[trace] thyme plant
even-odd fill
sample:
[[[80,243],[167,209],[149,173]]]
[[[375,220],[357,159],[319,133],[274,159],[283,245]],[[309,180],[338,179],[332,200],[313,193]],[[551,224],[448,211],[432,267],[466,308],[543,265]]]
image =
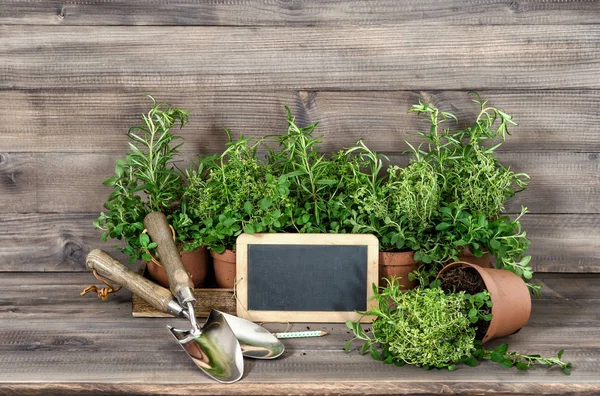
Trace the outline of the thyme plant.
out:
[[[563,350],[559,351],[556,357],[546,358],[536,355],[528,355],[515,352],[508,352],[508,345],[503,344],[492,350],[484,347],[476,337],[475,325],[482,319],[488,321],[492,319],[488,309],[491,305],[490,294],[486,291],[472,295],[463,292],[453,293],[446,293],[439,287],[417,288],[403,292],[396,279],[390,279],[386,287],[379,289],[373,284],[376,307],[361,314],[374,316],[371,336],[364,331],[359,322],[347,322],[347,327],[353,331],[355,337],[346,343],[345,349],[348,353],[354,341],[364,342],[360,350],[362,354],[369,353],[373,359],[396,365],[412,364],[427,369],[433,368],[455,370],[459,363],[476,366],[479,360],[491,360],[506,368],[515,367],[520,370],[526,370],[537,364],[542,364],[548,367],[559,366],[565,374],[570,374],[571,363],[561,361]]]
[[[509,133],[509,126],[516,125],[511,116],[492,106],[475,94],[474,102],[478,104],[480,110],[473,124],[463,128],[452,128],[450,122],[458,123],[458,119],[454,114],[441,111],[430,103],[419,102],[408,111],[431,123],[429,130],[418,134],[426,140],[421,147],[413,149],[415,157],[421,157],[431,165],[438,177],[440,192],[439,206],[430,218],[430,225],[415,253],[415,259],[427,264],[410,277],[417,278],[425,286],[433,274],[437,273],[443,263],[457,259],[462,250],[467,247],[478,257],[487,252],[497,257],[496,266],[508,269],[527,280],[531,279],[533,271],[529,264],[531,257],[526,255],[530,243],[525,232],[521,231],[520,217],[528,211],[525,207],[514,220],[502,214],[506,201],[527,186],[529,176],[524,173],[516,173],[499,162],[495,154]],[[539,293],[539,285],[527,284],[534,293]]]

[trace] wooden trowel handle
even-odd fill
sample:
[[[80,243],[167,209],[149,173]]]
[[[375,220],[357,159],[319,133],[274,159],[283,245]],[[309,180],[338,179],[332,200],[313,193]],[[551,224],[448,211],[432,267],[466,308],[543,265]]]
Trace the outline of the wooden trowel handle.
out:
[[[171,230],[168,223],[165,215],[161,212],[151,212],[144,218],[144,225],[153,242],[157,243],[157,251],[160,257],[160,262],[164,267],[167,274],[171,291],[178,299],[182,305],[193,299],[193,283],[190,276],[184,267],[172,236]]]
[[[87,255],[86,262],[88,269],[95,270],[98,275],[119,284],[146,301],[154,307],[162,312],[167,312],[177,316],[181,313],[181,309],[179,305],[174,302],[174,298],[168,290],[152,282],[138,274],[130,270],[117,260],[107,253],[99,249],[95,249]]]

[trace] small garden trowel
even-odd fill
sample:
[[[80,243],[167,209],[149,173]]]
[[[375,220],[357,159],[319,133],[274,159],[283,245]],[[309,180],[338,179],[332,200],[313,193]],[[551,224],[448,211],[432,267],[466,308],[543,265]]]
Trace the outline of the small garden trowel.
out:
[[[233,331],[223,316],[220,312],[212,312],[202,329],[198,325],[194,314],[193,301],[185,309],[175,301],[168,290],[135,273],[103,251],[96,249],[89,253],[86,260],[87,267],[101,276],[111,280],[130,290],[135,294],[142,298],[161,311],[170,313],[174,315],[184,315],[190,320],[191,330],[179,330],[167,325],[169,330],[196,365],[210,377],[222,383],[234,383],[243,377],[243,357],[241,347]]]
[[[89,253],[87,257],[87,265],[90,270],[95,270],[99,275],[128,289],[138,296],[146,301],[159,311],[179,317],[188,317],[189,313],[175,300],[170,291],[156,284],[131,270],[104,251],[97,249]],[[212,310],[206,323],[210,323],[212,319],[219,315],[223,316],[234,333],[242,349],[243,356],[258,359],[273,359],[279,357],[285,350],[284,345],[271,333],[262,327],[248,320],[216,310]]]

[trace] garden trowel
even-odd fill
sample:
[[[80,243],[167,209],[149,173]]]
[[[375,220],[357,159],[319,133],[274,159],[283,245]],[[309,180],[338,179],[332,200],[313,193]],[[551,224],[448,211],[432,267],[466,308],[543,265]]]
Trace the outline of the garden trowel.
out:
[[[87,255],[87,265],[90,270],[94,270],[103,277],[125,287],[160,311],[178,317],[189,317],[189,312],[176,302],[170,291],[154,283],[129,269],[104,251],[97,249]],[[217,316],[222,315],[234,333],[242,349],[243,357],[263,359],[273,359],[279,357],[284,351],[284,345],[271,333],[262,327],[248,320],[216,310],[212,310],[203,328]]]
[[[240,344],[225,318],[220,312],[213,312],[201,330],[198,325],[194,314],[193,301],[185,309],[174,300],[170,292],[128,269],[122,264],[103,251],[96,249],[89,253],[86,260],[87,267],[101,276],[111,280],[130,290],[135,294],[147,301],[156,308],[174,315],[183,315],[189,318],[191,330],[178,330],[166,325],[170,332],[178,341],[181,346],[199,368],[212,378],[220,382],[229,383],[238,381],[243,376],[243,358]]]

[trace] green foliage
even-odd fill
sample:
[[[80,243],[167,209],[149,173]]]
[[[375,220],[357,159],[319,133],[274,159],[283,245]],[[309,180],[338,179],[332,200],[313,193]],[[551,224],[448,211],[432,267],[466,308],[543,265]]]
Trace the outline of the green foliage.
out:
[[[261,141],[255,142],[242,136],[235,142],[227,131],[229,137],[226,149],[221,155],[203,158],[199,157],[199,167],[188,173],[188,187],[185,194],[191,218],[199,226],[195,233],[197,240],[201,240],[203,245],[219,253],[235,247],[235,239],[243,232],[250,234],[261,232],[277,232],[283,230],[290,220],[286,213],[290,206],[288,197],[290,182],[286,176],[274,177],[272,166],[264,163],[258,159],[257,154]]]
[[[560,350],[555,357],[545,358],[538,354],[527,355],[514,352],[508,352],[508,344],[500,344],[496,349],[492,350],[487,349],[482,346],[481,343],[477,343],[477,349],[474,354],[480,359],[488,359],[501,365],[502,367],[507,368],[515,367],[519,370],[527,370],[538,364],[545,365],[548,369],[558,365],[566,375],[570,375],[571,362],[565,362],[561,360],[564,350]]]
[[[347,222],[352,209],[349,205],[348,197],[352,188],[364,188],[367,179],[358,173],[354,173],[357,166],[342,151],[329,156],[319,153],[321,137],[312,136],[317,124],[313,124],[306,127],[298,127],[289,109],[286,107],[288,127],[287,133],[270,137],[278,144],[278,151],[269,147],[268,163],[272,166],[275,173],[289,180],[289,195],[290,203],[286,213],[290,221],[288,231],[293,232],[307,233],[348,232]]]
[[[365,315],[374,315],[372,338],[360,329],[359,323],[350,323],[349,327],[354,331],[356,339],[365,341],[363,352],[375,350],[377,354],[390,363],[407,363],[426,368],[441,368],[448,367],[470,353],[474,348],[475,332],[468,318],[464,313],[466,304],[462,293],[446,294],[439,288],[417,288],[403,292],[395,279],[391,280],[386,288],[376,291],[377,307],[365,313]]]
[[[522,213],[513,220],[506,216],[499,217],[494,220],[488,220],[484,214],[472,214],[465,210],[463,204],[452,203],[447,206],[441,207],[435,217],[437,222],[435,230],[419,247],[415,255],[415,259],[431,265],[420,270],[420,282],[425,285],[441,268],[442,264],[449,261],[456,261],[466,246],[475,256],[480,257],[487,252],[496,257],[496,266],[509,270],[522,277],[527,281],[532,278],[533,271],[529,264],[531,257],[526,255],[530,242],[525,233],[521,229],[520,218],[527,212],[526,208],[522,208]],[[539,291],[539,287],[535,285],[529,285],[533,291]]]
[[[363,161],[353,161],[359,164],[355,172],[359,174],[361,168],[369,169],[369,173],[363,174],[369,181],[363,189],[355,189],[353,196],[353,215],[350,221],[353,233],[372,233],[379,237],[380,243],[380,249],[384,251],[394,251],[415,250],[419,249],[422,235],[430,225],[431,217],[435,212],[439,204],[439,189],[437,176],[430,165],[418,156],[406,167],[388,166],[386,178],[378,177],[383,165],[382,160],[388,158],[369,150],[361,140],[358,145],[348,150],[347,153],[358,152]]]
[[[495,152],[505,139],[510,125],[516,125],[510,116],[497,108],[489,106],[477,96],[474,102],[479,105],[480,111],[473,124],[462,129],[443,128],[448,121],[458,122],[457,117],[451,113],[441,111],[429,103],[420,102],[409,110],[428,120],[431,126],[428,132],[418,133],[426,140],[423,146],[413,150],[415,157],[424,159],[434,170],[438,177],[440,192],[439,205],[429,218],[430,226],[420,239],[415,255],[415,260],[421,261],[427,265],[411,277],[417,278],[425,286],[445,262],[456,261],[465,247],[478,257],[487,252],[497,257],[496,267],[508,269],[527,280],[531,279],[533,272],[529,265],[530,257],[526,255],[530,242],[521,228],[520,217],[528,211],[524,207],[521,214],[514,220],[501,214],[507,199],[526,187],[529,176],[523,173],[515,173],[498,162]],[[539,286],[530,284],[531,290],[539,294]]]
[[[188,113],[178,108],[173,107],[166,103],[158,103],[150,96],[154,104],[147,114],[142,115],[142,123],[129,129],[128,133],[130,150],[124,159],[117,159],[115,166],[115,175],[104,180],[103,184],[114,188],[104,206],[107,211],[102,213],[94,222],[95,227],[104,230],[101,237],[104,242],[109,238],[125,241],[125,246],[118,247],[130,257],[130,263],[144,256],[148,258],[149,243],[144,244],[145,238],[140,236],[145,215],[153,211],[164,211],[170,218],[185,216],[185,211],[181,211],[181,199],[184,185],[181,175],[174,166],[174,161],[179,154],[176,142],[180,137],[171,134],[170,130],[178,123],[182,127],[187,123]],[[183,236],[187,233],[186,225],[178,224],[176,231]],[[185,242],[180,236],[178,242]]]
[[[446,368],[453,372],[459,363],[475,367],[481,359],[491,360],[506,368],[515,367],[520,370],[526,370],[537,364],[543,364],[550,368],[556,365],[561,367],[565,374],[570,374],[571,363],[562,361],[562,349],[556,357],[544,358],[539,355],[527,355],[508,351],[508,345],[503,344],[493,350],[486,349],[476,337],[475,326],[482,318],[485,322],[492,319],[489,310],[491,306],[490,293],[485,291],[472,296],[463,292],[453,293],[446,293],[436,285],[430,288],[418,288],[402,291],[396,279],[391,279],[385,288],[377,288],[374,284],[374,297],[377,303],[375,308],[361,314],[374,316],[371,336],[362,328],[360,322],[347,321],[346,326],[353,331],[355,338],[346,342],[345,349],[348,353],[354,341],[362,341],[361,354],[369,353],[373,359],[396,365],[412,364],[426,369],[435,368]]]
[[[418,105],[414,105],[409,111],[429,120],[431,127],[427,133],[419,133],[426,141],[428,151],[418,150],[434,167],[442,179],[441,188],[441,200],[447,204],[454,203],[465,205],[464,209],[470,212],[483,214],[489,219],[493,220],[502,212],[507,199],[526,187],[529,176],[523,173],[517,174],[500,164],[495,155],[496,149],[501,146],[508,133],[508,125],[517,125],[509,115],[494,107],[489,106],[478,97],[473,101],[480,106],[480,112],[472,125],[462,129],[444,129],[440,127],[450,119],[458,122],[457,117],[451,113],[440,111],[430,103],[424,103],[420,101]],[[489,142],[496,145],[490,147]]]

